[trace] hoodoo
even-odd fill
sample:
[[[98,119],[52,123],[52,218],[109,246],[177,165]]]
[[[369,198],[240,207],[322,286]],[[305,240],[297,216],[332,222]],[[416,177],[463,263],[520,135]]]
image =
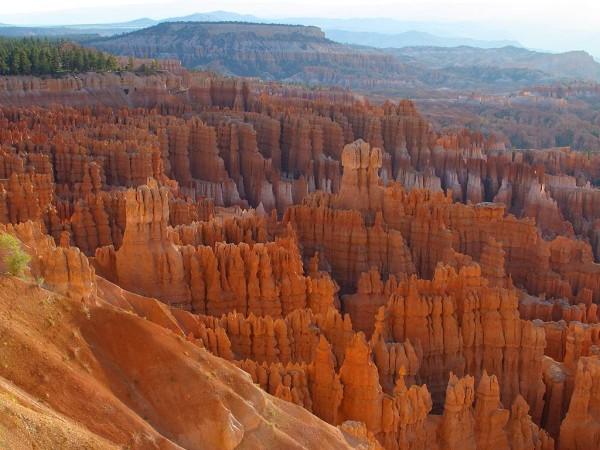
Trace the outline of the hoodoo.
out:
[[[10,55],[10,63],[0,69],[0,448],[22,448],[463,450],[600,450],[600,189],[600,154],[563,147],[524,149],[497,134],[434,124],[410,100],[383,100],[379,89],[400,81],[389,78],[379,86],[376,77],[392,69],[420,73],[424,49],[402,64],[391,52],[332,43],[317,27],[219,22],[212,24],[178,20],[119,36],[78,38],[91,46],[133,55],[122,59],[61,40],[0,40],[0,64]],[[419,83],[426,90],[446,76],[450,85],[474,71],[456,62]],[[313,71],[315,81],[353,75],[357,79],[342,88],[326,89],[268,80],[302,81]],[[184,65],[233,72],[243,67],[262,78],[239,78],[185,68],[173,58],[181,51]],[[542,57],[519,71],[524,79],[546,64]],[[453,93],[446,93],[448,108],[456,108]],[[361,78],[362,71],[373,66],[371,77]],[[477,97],[484,115],[486,98]],[[358,85],[360,94],[345,88]]]

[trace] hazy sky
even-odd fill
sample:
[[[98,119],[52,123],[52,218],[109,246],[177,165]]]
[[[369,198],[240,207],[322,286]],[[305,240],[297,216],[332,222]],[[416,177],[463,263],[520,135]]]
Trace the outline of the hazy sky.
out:
[[[518,20],[536,23],[553,24],[562,28],[600,28],[600,1],[596,0],[421,0],[268,0],[91,0],[21,0],[17,1],[1,0],[2,6],[0,16],[23,13],[35,13],[79,8],[117,6],[125,4],[137,5],[125,11],[120,7],[119,12],[133,18],[141,15],[154,16],[165,14],[184,14],[217,10],[225,10],[271,17],[300,16],[341,17],[391,17],[404,20]]]

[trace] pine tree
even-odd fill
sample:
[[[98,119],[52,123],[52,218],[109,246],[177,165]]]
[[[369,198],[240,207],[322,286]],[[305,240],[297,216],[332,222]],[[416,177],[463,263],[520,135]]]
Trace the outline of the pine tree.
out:
[[[4,75],[8,75],[9,73],[8,52],[6,49],[0,47],[0,74]]]
[[[95,69],[93,70],[97,70],[100,71],[105,70],[106,64],[106,58],[105,58],[103,53],[99,52],[98,52],[94,54],[93,60],[95,65]]]
[[[86,66],[84,57],[84,53],[81,49],[77,48],[73,50],[74,52],[74,69],[76,72],[80,72],[84,71]]]
[[[32,64],[28,55],[26,51],[24,50],[20,50],[20,64],[21,74],[28,75],[32,74]]]
[[[118,70],[119,66],[117,59],[112,55],[109,55],[106,62],[106,70],[110,71],[114,71]]]
[[[39,74],[46,74],[51,73],[50,55],[47,49],[48,48],[44,48],[40,54],[39,64],[38,71]]]
[[[119,70],[119,63],[114,56],[90,49],[62,40],[56,40],[29,38],[24,39],[0,38],[0,75],[39,75],[94,71],[112,71]]]
[[[10,74],[13,75],[17,75],[21,74],[21,60],[20,53],[15,50],[17,49],[13,49],[11,53],[11,55],[9,59],[10,69]]]

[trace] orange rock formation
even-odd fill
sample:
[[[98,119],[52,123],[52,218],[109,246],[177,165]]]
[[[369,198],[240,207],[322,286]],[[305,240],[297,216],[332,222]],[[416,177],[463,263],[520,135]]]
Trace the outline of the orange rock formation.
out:
[[[24,280],[0,274],[0,334],[8,337],[0,355],[0,401],[8,413],[0,417],[0,425],[12,427],[14,417],[26,417],[44,433],[33,437],[18,427],[8,444],[76,447],[76,441],[97,448],[199,448],[199,442],[212,448],[508,449],[513,450],[588,449],[600,447],[598,395],[600,324],[597,305],[600,301],[600,196],[591,183],[598,178],[600,159],[562,149],[515,151],[473,132],[437,135],[409,101],[373,105],[345,91],[321,91],[175,70],[146,77],[124,73],[56,79],[0,78],[0,232],[14,235],[32,258]],[[19,400],[5,406],[5,393]]]

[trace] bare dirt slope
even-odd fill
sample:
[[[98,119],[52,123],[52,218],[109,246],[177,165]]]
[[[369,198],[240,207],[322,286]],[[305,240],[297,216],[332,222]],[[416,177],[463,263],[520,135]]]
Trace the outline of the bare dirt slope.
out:
[[[254,448],[286,449],[303,448],[351,448],[351,444],[340,430],[323,422],[300,407],[271,397],[253,384],[247,374],[189,342],[172,331],[98,299],[96,304],[82,304],[13,277],[0,276],[0,447],[7,448],[111,448],[177,449]]]

